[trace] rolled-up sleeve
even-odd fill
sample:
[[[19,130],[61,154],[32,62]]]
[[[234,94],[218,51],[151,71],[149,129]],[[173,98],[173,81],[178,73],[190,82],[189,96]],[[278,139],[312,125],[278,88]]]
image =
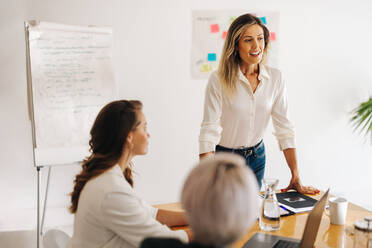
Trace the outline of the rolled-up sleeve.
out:
[[[222,129],[220,123],[222,108],[222,99],[221,88],[216,71],[210,77],[206,88],[205,97],[204,110],[204,114],[199,137],[199,154],[210,152],[215,150],[215,147],[218,143],[221,137],[221,133]]]
[[[276,98],[274,102],[271,115],[273,123],[274,130],[274,134],[278,142],[280,150],[284,150],[288,148],[295,148],[295,134],[294,127],[289,118],[288,103],[286,95],[286,87],[283,79],[281,73],[278,82],[278,88]]]
[[[139,247],[142,240],[147,237],[170,237],[177,238],[185,242],[188,242],[188,238],[186,232],[182,230],[174,231],[170,230],[166,225],[163,225],[153,217],[156,211],[155,207],[150,209],[147,205],[142,205],[142,202],[136,198],[132,197],[124,192],[112,192],[107,195],[102,204],[101,209],[104,220],[104,225],[129,243],[135,247]]]

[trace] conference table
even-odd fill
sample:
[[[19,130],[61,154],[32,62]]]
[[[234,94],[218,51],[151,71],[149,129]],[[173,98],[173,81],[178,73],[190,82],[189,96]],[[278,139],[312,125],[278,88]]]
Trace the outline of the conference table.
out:
[[[329,217],[323,214],[317,237],[315,244],[315,247],[327,248],[328,247],[333,248],[344,247],[346,248],[353,247],[354,239],[354,227],[353,225],[356,220],[362,219],[366,216],[372,216],[372,212],[365,209],[359,206],[349,202],[348,206],[346,224],[344,225],[334,225],[330,224]],[[258,221],[251,228],[242,238],[233,245],[233,248],[240,248],[257,232],[259,232],[299,239],[301,239],[308,214],[309,213],[301,213],[290,216],[281,217],[281,225],[280,230],[271,232],[260,231]],[[155,205],[156,208],[178,211],[183,211],[182,206],[178,203],[170,203],[164,204]],[[321,195],[310,196],[319,200],[322,194]],[[190,227],[177,227],[173,229],[186,229]]]

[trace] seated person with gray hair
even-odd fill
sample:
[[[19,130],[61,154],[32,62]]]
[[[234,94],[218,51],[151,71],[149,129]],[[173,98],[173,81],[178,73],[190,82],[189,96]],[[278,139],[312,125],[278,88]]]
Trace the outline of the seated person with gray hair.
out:
[[[252,225],[257,219],[259,210],[258,189],[257,181],[251,170],[245,165],[245,161],[237,155],[225,153],[221,153],[203,160],[189,174],[184,184],[181,197],[181,202],[193,234],[193,241],[187,244],[183,243],[179,240],[170,238],[147,238],[141,243],[141,248],[166,247],[229,247],[246,233]]]

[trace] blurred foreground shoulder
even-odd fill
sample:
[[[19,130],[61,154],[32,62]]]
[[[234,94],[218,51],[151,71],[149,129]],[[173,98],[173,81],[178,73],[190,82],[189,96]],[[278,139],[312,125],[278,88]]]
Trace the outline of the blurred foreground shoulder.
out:
[[[180,241],[181,240],[170,238],[147,238],[143,240],[140,247],[143,248],[149,248],[162,247],[166,248],[168,247],[181,248],[188,247],[188,246]]]
[[[177,239],[169,238],[147,238],[142,241],[140,248],[190,248],[216,248],[215,246],[211,245],[203,245],[199,243],[195,242],[188,243],[184,243]]]

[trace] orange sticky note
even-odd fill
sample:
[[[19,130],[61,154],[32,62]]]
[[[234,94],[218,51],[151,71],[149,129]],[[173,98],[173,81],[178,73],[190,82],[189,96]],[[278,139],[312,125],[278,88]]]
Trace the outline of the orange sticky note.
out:
[[[212,24],[211,23],[210,28],[211,33],[215,33],[219,32],[219,25],[217,24]]]
[[[225,39],[227,35],[227,31],[223,31],[222,34],[222,39]]]
[[[274,32],[270,32],[270,39],[271,41],[275,41],[276,39],[276,33]]]

